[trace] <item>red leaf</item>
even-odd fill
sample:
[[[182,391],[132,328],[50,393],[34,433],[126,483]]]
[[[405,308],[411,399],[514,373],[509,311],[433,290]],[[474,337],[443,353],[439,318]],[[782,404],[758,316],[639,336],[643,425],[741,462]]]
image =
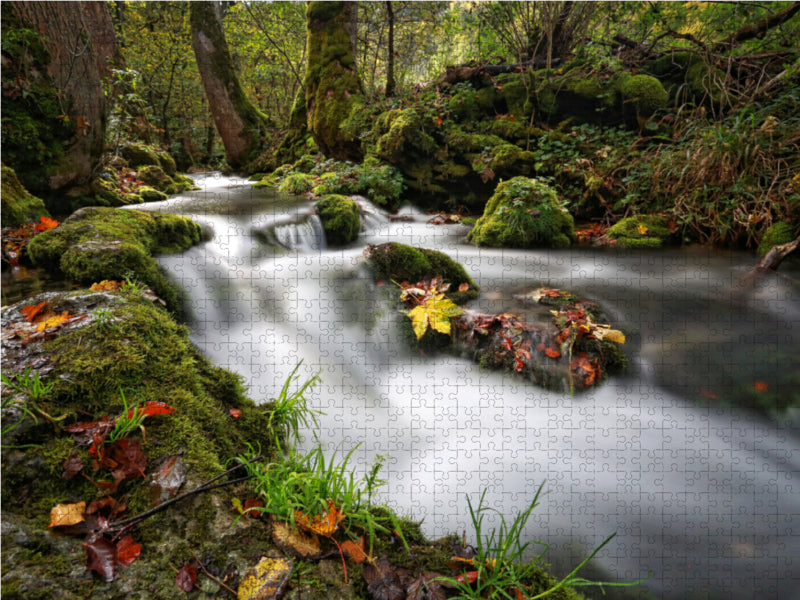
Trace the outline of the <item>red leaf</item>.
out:
[[[466,291],[470,288],[469,283],[463,282],[465,283],[460,284],[457,291],[462,292]]]
[[[195,567],[189,563],[185,563],[184,565],[178,573],[176,579],[176,585],[182,590],[188,593],[192,591],[196,582],[197,574]]]
[[[509,351],[513,349],[513,344],[511,339],[507,336],[503,336],[501,344],[503,348],[507,349]]]
[[[23,307],[20,311],[25,319],[27,321],[32,323],[48,309],[47,302],[44,301],[40,303],[35,305],[28,305]]]
[[[92,501],[88,506],[85,513],[90,515],[107,508],[111,508],[112,509],[116,506],[117,502],[113,497],[107,495],[99,499]]]
[[[45,216],[42,216],[39,223],[35,225],[35,230],[37,233],[46,231],[55,228],[59,225],[58,221]]]
[[[762,381],[756,381],[753,386],[754,390],[760,392],[764,392],[768,391],[769,387],[768,384]]]
[[[477,579],[478,575],[478,571],[469,571],[465,573],[456,577],[456,581],[462,583],[474,583]]]
[[[264,507],[264,502],[257,498],[249,498],[245,501],[244,506],[245,510],[253,508]],[[246,513],[248,517],[255,518],[259,518],[263,514],[259,511],[253,510]]]
[[[105,582],[110,582],[114,580],[117,564],[117,548],[114,544],[104,537],[95,535],[96,536],[89,536],[83,544],[87,552],[87,563],[86,568],[97,572]]]
[[[136,408],[129,409],[127,416],[128,419],[132,419],[136,410],[140,416],[142,415],[146,417],[162,414],[170,414],[174,412],[174,408],[168,406],[166,403],[158,401],[147,401],[144,406]]]
[[[524,363],[523,362],[519,357],[515,357],[515,364],[514,368],[517,373],[521,373],[524,367]]]
[[[120,479],[131,479],[137,477],[144,477],[147,460],[141,445],[137,440],[133,440],[129,438],[118,440],[111,446],[107,455],[110,460],[117,463],[118,467],[109,464],[105,465],[115,469],[115,478]]]
[[[130,566],[139,556],[141,552],[141,546],[134,540],[132,536],[128,535],[118,541],[116,547],[117,549],[118,563],[126,567]]]
[[[241,416],[242,410],[233,408],[228,411],[230,415],[234,418],[238,418]]]
[[[556,348],[546,347],[545,349],[545,353],[548,357],[553,358],[557,358],[561,356],[561,354],[560,350]]]

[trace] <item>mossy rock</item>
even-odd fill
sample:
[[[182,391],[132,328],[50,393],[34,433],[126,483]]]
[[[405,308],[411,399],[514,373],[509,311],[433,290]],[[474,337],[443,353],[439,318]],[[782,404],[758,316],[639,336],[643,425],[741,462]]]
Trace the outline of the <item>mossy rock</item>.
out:
[[[694,64],[687,69],[685,79],[687,87],[696,101],[701,102],[704,98],[709,100],[716,105],[724,104],[728,101],[729,93],[726,85],[727,77],[723,70],[712,65],[708,65],[701,61]]]
[[[425,130],[425,124],[417,112],[412,107],[398,111],[392,111],[387,119],[390,126],[389,131],[380,137],[377,143],[376,152],[380,158],[397,165],[403,170],[401,165],[412,163],[416,159],[429,157],[434,155],[438,149],[435,141]]]
[[[450,284],[450,291],[446,294],[453,302],[462,303],[477,297],[479,288],[467,273],[464,267],[442,252],[423,248],[418,248],[395,242],[391,242],[368,248],[368,260],[376,279],[400,282],[406,281],[413,283],[439,276],[445,282]],[[469,288],[461,293],[457,291],[462,284],[468,284]]]
[[[473,160],[472,165],[473,170],[479,173],[486,168],[490,169],[497,175],[503,177],[518,175],[529,175],[533,173],[536,160],[535,154],[530,151],[525,151],[513,144],[504,143],[494,147],[487,153]]]
[[[138,211],[98,207],[88,207],[75,212],[57,228],[40,234],[33,238],[28,246],[28,253],[34,265],[61,272],[75,282],[87,284],[104,280],[121,280],[127,277],[134,278],[151,287],[157,295],[165,301],[171,310],[181,311],[179,294],[158,269],[154,254],[182,251],[201,241],[201,227],[186,217]]]
[[[697,54],[690,52],[671,52],[646,64],[644,69],[646,73],[662,79],[666,78],[671,80],[678,81],[682,81],[688,68],[698,63],[703,63],[702,57]]]
[[[121,156],[126,160],[131,167],[136,168],[143,166],[151,166],[149,165],[161,166],[158,151],[154,148],[144,144],[136,143],[132,143],[123,147],[120,151]]]
[[[669,230],[667,218],[656,215],[635,215],[621,220],[610,228],[606,234],[608,238],[616,240],[617,246],[624,248],[659,248],[666,244],[672,236]]]
[[[27,222],[36,221],[43,216],[50,216],[42,200],[32,195],[22,186],[13,169],[3,164],[1,168],[2,186],[0,216],[2,220],[2,227],[17,226]]]
[[[469,240],[480,246],[529,248],[540,247],[565,248],[570,246],[575,239],[573,216],[561,208],[556,192],[546,184],[524,177],[516,177],[508,181],[500,183],[485,208],[484,212],[468,235]]]
[[[142,202],[155,202],[162,201],[168,199],[168,195],[154,188],[147,186],[140,186],[136,192],[141,198]]]
[[[280,182],[278,186],[279,191],[286,194],[299,195],[311,191],[317,180],[312,176],[302,173],[292,173]]]
[[[177,165],[175,160],[168,152],[161,150],[156,150],[156,155],[158,160],[158,164],[168,176],[173,177],[177,174]]]
[[[759,255],[765,255],[773,246],[787,243],[792,241],[795,237],[791,226],[788,222],[775,222],[767,228],[758,246],[757,251]]]
[[[669,97],[660,81],[651,75],[639,74],[624,79],[620,86],[620,91],[624,102],[633,106],[637,116],[645,118],[651,116],[656,111],[666,107]]]
[[[332,194],[323,197],[315,205],[315,210],[322,223],[328,245],[333,246],[341,246],[356,240],[361,230],[361,212],[357,203],[348,196]]]
[[[174,188],[174,181],[165,172],[161,167],[156,164],[139,169],[137,173],[138,178],[146,184],[160,191],[171,193]]]

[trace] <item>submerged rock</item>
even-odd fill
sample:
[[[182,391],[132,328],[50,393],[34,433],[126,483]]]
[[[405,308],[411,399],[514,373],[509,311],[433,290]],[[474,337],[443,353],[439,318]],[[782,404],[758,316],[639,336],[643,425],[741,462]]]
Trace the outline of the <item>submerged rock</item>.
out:
[[[339,246],[347,244],[355,240],[360,233],[362,224],[361,217],[361,211],[357,203],[347,196],[333,194],[322,197],[315,205],[315,210],[321,221],[324,230],[327,243],[331,246]]]

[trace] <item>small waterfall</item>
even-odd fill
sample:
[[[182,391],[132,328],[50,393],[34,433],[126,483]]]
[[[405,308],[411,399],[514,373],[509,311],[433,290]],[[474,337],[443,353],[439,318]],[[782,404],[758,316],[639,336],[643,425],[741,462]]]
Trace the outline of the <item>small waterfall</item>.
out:
[[[288,250],[297,250],[301,252],[322,251],[326,249],[325,233],[318,215],[310,215],[299,222],[277,224],[264,231],[260,232],[268,243],[279,245]]]

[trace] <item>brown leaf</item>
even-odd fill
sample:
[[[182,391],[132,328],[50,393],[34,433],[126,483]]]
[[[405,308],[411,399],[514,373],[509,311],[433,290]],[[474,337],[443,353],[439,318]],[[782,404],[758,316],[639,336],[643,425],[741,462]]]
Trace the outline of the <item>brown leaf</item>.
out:
[[[140,442],[127,438],[116,440],[110,447],[107,453],[107,457],[119,466],[113,467],[114,471],[114,477],[117,479],[131,479],[137,477],[144,477],[147,460]]]
[[[494,179],[495,173],[491,168],[487,167],[480,172],[480,176],[483,183],[486,183]]]
[[[89,505],[86,510],[86,514],[90,515],[106,509],[112,509],[112,510],[116,507],[117,503],[116,499],[115,499],[109,495],[107,495],[97,500],[92,501]]]
[[[73,453],[65,462],[63,466],[64,469],[61,475],[62,479],[68,480],[72,478],[83,469],[84,465],[81,458],[77,454]]]
[[[60,503],[51,509],[50,518],[50,523],[48,527],[70,526],[85,521],[85,516],[86,502],[82,501],[77,503]]]
[[[445,590],[440,582],[434,580],[443,575],[433,572],[424,572],[407,587],[407,600],[446,600],[446,595]]]
[[[281,596],[289,582],[293,567],[291,560],[287,558],[277,558],[277,559],[262,557],[256,566],[245,573],[237,591],[238,600],[275,600]]]
[[[87,552],[87,563],[86,568],[97,572],[105,582],[110,582],[114,580],[118,561],[117,558],[117,548],[111,541],[100,535],[90,535],[83,544]]]
[[[292,529],[282,522],[276,521],[273,527],[273,540],[278,547],[284,552],[296,558],[304,560],[315,560],[320,558],[322,554],[319,539],[315,536],[306,535],[297,530]]]
[[[405,600],[406,596],[406,586],[408,577],[408,573],[406,569],[398,568],[394,567],[389,561],[387,557],[383,555],[374,565],[370,564],[365,564],[362,568],[362,573],[366,582],[368,583],[368,591],[375,600]]]
[[[184,565],[178,573],[176,577],[176,585],[182,590],[188,593],[192,591],[196,582],[197,574],[195,567],[189,563],[185,563]]]
[[[341,545],[341,550],[349,556],[355,563],[359,564],[365,561],[369,557],[364,550],[364,541],[362,536],[360,543],[356,543],[350,540],[345,541]]]
[[[150,495],[153,506],[156,506],[175,496],[186,481],[187,469],[180,456],[174,456],[166,458],[151,477],[150,486]]]

